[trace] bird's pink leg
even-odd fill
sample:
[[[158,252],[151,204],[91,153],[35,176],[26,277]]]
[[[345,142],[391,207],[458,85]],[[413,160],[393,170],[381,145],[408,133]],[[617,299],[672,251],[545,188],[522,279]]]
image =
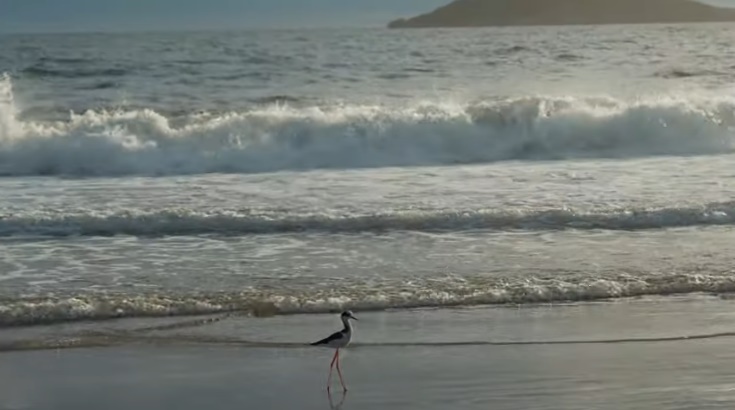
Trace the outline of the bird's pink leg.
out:
[[[340,367],[340,365],[338,352],[337,350],[336,362],[336,366],[340,381],[343,387],[344,392],[348,391],[347,390],[347,388],[344,382]]]
[[[330,368],[328,376],[327,386],[327,390],[329,391],[331,386],[331,376],[334,365],[338,358],[338,354],[339,350],[337,349],[330,364]]]

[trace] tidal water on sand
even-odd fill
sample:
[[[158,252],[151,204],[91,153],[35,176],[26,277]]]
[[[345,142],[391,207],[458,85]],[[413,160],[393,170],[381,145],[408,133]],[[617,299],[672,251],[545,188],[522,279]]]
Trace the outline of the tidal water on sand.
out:
[[[264,340],[231,332],[234,327],[267,328],[284,366],[301,366],[311,353],[287,347],[327,335],[309,328],[288,332],[301,316],[328,332],[336,311],[347,307],[383,320],[384,326],[419,337],[410,343],[429,343],[409,354],[418,361],[440,354],[432,343],[649,339],[728,333],[727,321],[699,328],[699,317],[714,304],[720,319],[731,306],[729,292],[735,291],[731,243],[735,214],[735,96],[731,24],[593,26],[393,31],[378,29],[121,34],[13,35],[0,36],[0,351],[72,346],[116,346],[152,341],[139,332],[197,328],[202,334],[169,334],[157,349],[189,357],[175,342],[261,347]],[[535,407],[524,400],[556,389],[517,369],[502,383],[542,383],[525,398],[518,390],[495,408],[717,408],[721,400],[699,407],[684,401],[651,407],[665,386],[600,407],[564,398]],[[479,343],[457,353],[457,363],[443,362],[438,367],[456,376],[458,363],[473,367],[476,376],[490,370],[469,359],[509,353],[501,368],[529,353],[517,345],[501,352]],[[616,369],[612,354],[582,346],[585,355],[610,377],[585,386],[587,393],[622,382],[639,368]],[[394,335],[379,331],[375,320],[360,324],[377,345],[350,353],[355,360],[396,363],[402,356],[379,356]],[[518,311],[517,323],[499,334],[480,331],[456,317],[466,310],[481,323]],[[553,333],[535,309],[589,312],[595,320],[567,321]],[[547,345],[532,358],[549,361],[562,379],[572,370],[575,387],[589,374],[564,364]],[[469,394],[466,408],[487,404],[489,399],[449,383],[446,398]],[[429,332],[407,325],[427,308],[442,325]],[[693,319],[662,329],[652,325],[668,311]],[[669,353],[695,358],[697,348],[671,341]],[[384,397],[355,408],[409,408]],[[643,302],[632,322],[618,309],[633,298]],[[6,356],[26,367],[24,352]],[[706,340],[725,356],[725,342]],[[446,380],[437,372],[422,387]],[[417,365],[404,370],[415,376],[427,370]],[[574,349],[566,346],[560,356],[574,360]],[[26,408],[20,399],[1,408]],[[684,371],[673,365],[650,372]],[[720,384],[708,387],[722,393],[731,387]],[[72,399],[66,408],[82,408]],[[681,294],[697,303],[680,302]]]

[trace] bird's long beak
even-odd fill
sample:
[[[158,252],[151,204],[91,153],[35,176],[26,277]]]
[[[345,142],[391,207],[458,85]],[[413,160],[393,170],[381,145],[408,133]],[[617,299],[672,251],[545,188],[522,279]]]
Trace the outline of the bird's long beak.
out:
[[[353,315],[351,316],[350,317],[350,318],[355,320],[358,321],[358,319]]]

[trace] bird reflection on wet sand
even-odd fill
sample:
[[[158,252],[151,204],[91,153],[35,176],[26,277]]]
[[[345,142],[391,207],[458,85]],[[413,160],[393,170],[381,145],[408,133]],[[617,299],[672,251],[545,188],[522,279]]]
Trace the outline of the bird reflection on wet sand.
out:
[[[341,397],[340,401],[336,404],[334,402],[331,391],[327,391],[328,400],[329,400],[330,409],[333,410],[341,410],[346,400],[347,395],[347,391],[343,391]]]

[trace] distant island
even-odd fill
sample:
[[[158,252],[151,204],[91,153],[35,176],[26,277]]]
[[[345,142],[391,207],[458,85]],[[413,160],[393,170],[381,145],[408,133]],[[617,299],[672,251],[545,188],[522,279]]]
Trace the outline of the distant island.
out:
[[[585,25],[663,23],[710,22],[735,22],[735,9],[711,6],[691,0],[456,0],[451,3],[428,13],[411,18],[395,20],[388,24],[388,28],[457,27],[507,26],[537,25]]]

